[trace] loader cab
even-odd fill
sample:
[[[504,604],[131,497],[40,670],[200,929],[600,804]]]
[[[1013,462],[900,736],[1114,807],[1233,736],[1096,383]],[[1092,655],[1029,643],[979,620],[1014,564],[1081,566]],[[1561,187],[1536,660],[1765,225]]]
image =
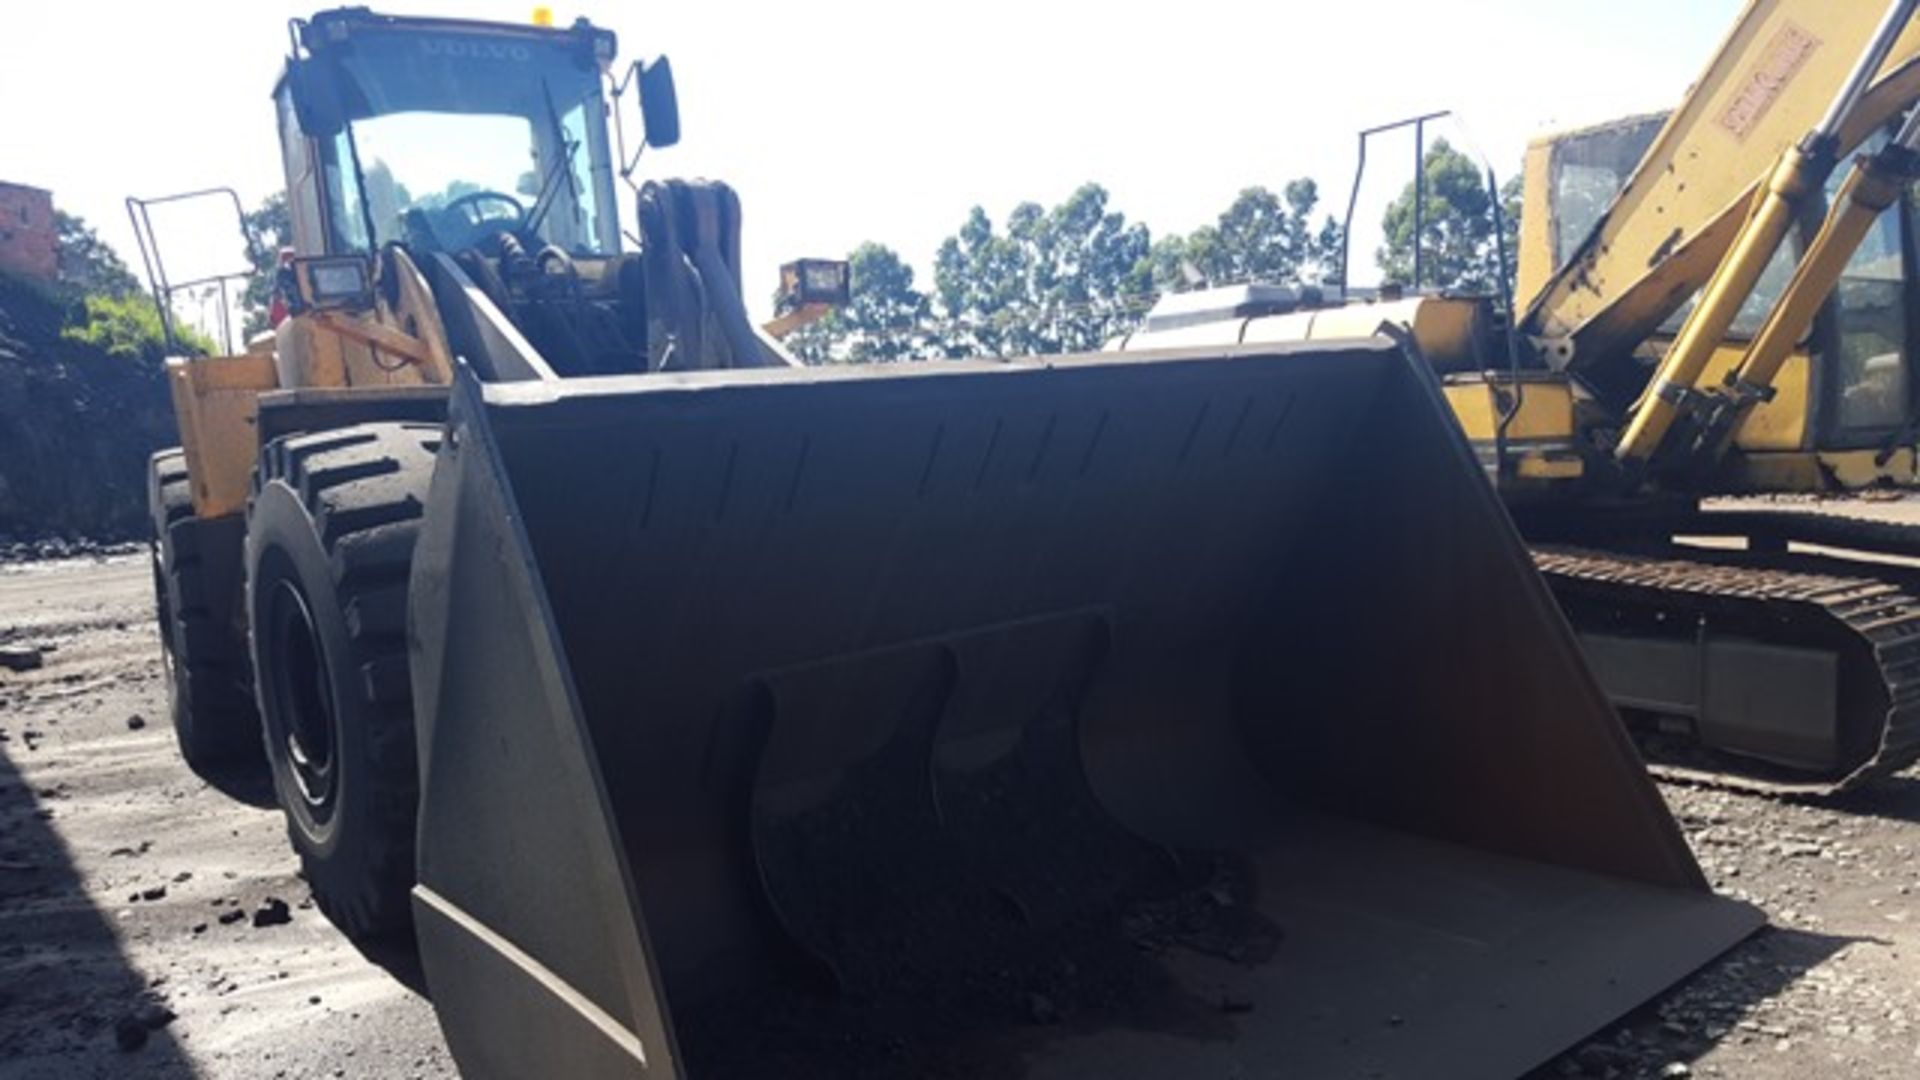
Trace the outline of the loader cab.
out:
[[[599,258],[619,253],[619,220],[602,85],[615,53],[615,36],[582,20],[565,29],[381,16],[362,9],[339,9],[293,24],[295,51],[275,92],[295,249],[301,255],[368,253],[398,242],[414,253],[467,251],[510,235],[529,251],[556,250],[571,258]]]
[[[1872,464],[1882,449],[1902,439],[1920,415],[1914,396],[1920,383],[1912,374],[1916,328],[1908,314],[1916,280],[1916,240],[1920,238],[1920,204],[1913,190],[1884,214],[1852,257],[1822,313],[1777,380],[1777,398],[1756,410],[1736,436],[1737,457],[1728,479],[1736,487],[1854,487],[1892,477],[1886,460]],[[1666,122],[1667,113],[1653,113],[1547,136],[1532,143],[1527,152],[1517,297],[1523,306],[1577,251],[1601,221]],[[1715,383],[1739,358],[1790,281],[1799,258],[1820,222],[1813,213],[1773,260],[1738,315],[1703,382]],[[1650,373],[1691,310],[1691,300],[1677,308],[1635,354],[1641,374]],[[1884,131],[1866,140],[1854,153],[1872,153],[1886,140]],[[1844,166],[1828,181],[1830,198],[1846,174]],[[1911,473],[1910,460],[1892,464]]]
[[[663,181],[638,185],[637,250],[623,251],[615,172],[630,180],[641,147],[669,147],[680,137],[671,70],[663,57],[614,79],[615,35],[582,19],[565,28],[389,16],[347,7],[292,24],[294,48],[276,92],[295,262],[281,289],[311,309],[319,306],[298,289],[303,259],[360,259],[371,287],[358,308],[373,309],[375,292],[391,297],[410,272],[390,266],[403,253],[446,326],[449,347],[487,380],[537,379],[702,368],[782,366],[795,362],[751,325],[740,295],[740,202],[723,182]],[[283,386],[338,385],[326,363],[305,363],[300,345],[281,341]],[[628,87],[634,89],[643,135],[630,150],[620,110]]]

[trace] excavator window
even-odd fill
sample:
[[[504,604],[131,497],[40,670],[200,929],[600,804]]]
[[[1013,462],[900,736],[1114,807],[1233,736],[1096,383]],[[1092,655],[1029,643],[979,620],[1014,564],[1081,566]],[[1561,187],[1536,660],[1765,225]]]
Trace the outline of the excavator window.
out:
[[[1907,261],[1902,219],[1908,212],[1900,206],[1883,213],[1850,260],[1835,290],[1835,308],[1838,325],[1835,400],[1836,441],[1840,445],[1860,441],[1867,436],[1883,436],[1903,427],[1910,411],[1909,378],[1906,359],[1910,331],[1907,315]]]
[[[1551,160],[1554,266],[1560,268],[1586,238],[1639,163],[1665,121],[1665,112],[1629,118],[1556,138]]]

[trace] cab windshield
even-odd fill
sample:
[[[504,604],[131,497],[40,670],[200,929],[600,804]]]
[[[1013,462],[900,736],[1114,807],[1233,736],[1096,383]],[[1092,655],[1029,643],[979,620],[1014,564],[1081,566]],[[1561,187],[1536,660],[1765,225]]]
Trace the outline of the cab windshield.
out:
[[[617,251],[618,234],[597,64],[564,41],[549,42],[502,35],[404,32],[362,33],[342,55],[327,57],[346,121],[327,149],[329,217],[339,246],[363,250],[398,241],[417,249],[456,251],[484,244],[507,231],[537,246],[553,245],[573,255],[604,255]]]

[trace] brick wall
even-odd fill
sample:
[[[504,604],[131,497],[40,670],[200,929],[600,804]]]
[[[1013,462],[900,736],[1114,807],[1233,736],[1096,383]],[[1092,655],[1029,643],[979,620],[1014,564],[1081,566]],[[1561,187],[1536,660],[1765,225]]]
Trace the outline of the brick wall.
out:
[[[58,272],[56,235],[51,194],[45,190],[0,181],[0,268],[48,280],[56,279]]]

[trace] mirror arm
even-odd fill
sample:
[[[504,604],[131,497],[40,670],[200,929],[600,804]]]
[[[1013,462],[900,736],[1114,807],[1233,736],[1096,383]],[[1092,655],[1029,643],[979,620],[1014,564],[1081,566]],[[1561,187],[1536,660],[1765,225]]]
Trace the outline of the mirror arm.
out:
[[[629,158],[621,107],[624,94],[639,76],[641,65],[638,59],[630,63],[624,77],[614,82],[611,93],[613,118],[619,159],[621,163],[619,171],[621,179],[637,192],[639,188],[631,179],[646,145],[643,137]]]

